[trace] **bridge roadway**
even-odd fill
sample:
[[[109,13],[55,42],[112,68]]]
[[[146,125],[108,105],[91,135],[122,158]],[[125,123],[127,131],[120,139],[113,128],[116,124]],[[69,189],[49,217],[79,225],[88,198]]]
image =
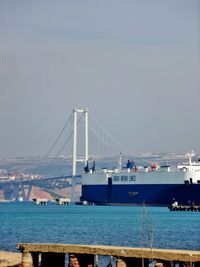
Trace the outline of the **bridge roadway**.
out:
[[[18,199],[21,197],[25,200],[29,200],[31,192],[33,186],[36,186],[49,192],[53,189],[57,188],[62,189],[60,188],[65,188],[71,186],[68,180],[66,179],[72,179],[72,175],[67,175],[69,176],[46,177],[47,178],[33,179],[25,179],[21,178],[14,180],[4,181],[0,181],[0,190],[3,190],[5,199],[9,200],[10,199]],[[81,175],[77,175],[75,176],[76,182],[83,176]],[[60,197],[60,195],[56,194],[55,193],[55,197]]]

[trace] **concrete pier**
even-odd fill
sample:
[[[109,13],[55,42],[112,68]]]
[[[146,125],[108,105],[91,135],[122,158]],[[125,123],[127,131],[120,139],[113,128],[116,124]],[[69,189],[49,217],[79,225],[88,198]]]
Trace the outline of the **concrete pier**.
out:
[[[45,252],[47,253],[42,253],[41,256],[41,267],[61,267],[65,266],[65,253],[55,253],[51,252],[49,253]]]
[[[22,266],[25,267],[33,267],[34,266],[33,263],[33,258],[31,253],[29,252],[23,252],[22,255]]]
[[[37,198],[32,200],[38,205],[47,205],[48,201],[47,199],[41,198]]]
[[[39,267],[37,266],[46,267],[65,267],[65,254],[69,255],[68,267],[96,267],[99,263],[95,260],[97,255],[102,255],[112,257],[112,266],[121,267],[128,267],[132,266],[137,267],[147,267],[151,266],[160,267],[173,267],[177,266],[192,267],[200,267],[200,251],[175,250],[142,248],[118,247],[112,246],[82,245],[60,244],[41,244],[19,243],[16,247],[23,253],[22,262],[22,267]],[[39,265],[39,254],[41,257],[41,265]]]
[[[94,255],[84,254],[70,254],[69,257],[69,265],[67,266],[72,267],[91,267],[95,266],[94,263]]]
[[[69,205],[71,201],[71,199],[69,198],[58,198],[60,199],[56,199],[56,201],[58,205]]]

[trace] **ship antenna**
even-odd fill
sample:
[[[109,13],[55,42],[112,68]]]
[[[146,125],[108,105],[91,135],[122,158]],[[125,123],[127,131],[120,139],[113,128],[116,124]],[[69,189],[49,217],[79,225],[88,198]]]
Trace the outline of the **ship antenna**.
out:
[[[192,156],[194,156],[195,155],[193,150],[189,152],[188,155],[188,162],[190,166],[192,163]]]
[[[122,153],[120,153],[118,163],[118,168],[121,172],[122,168]]]
[[[189,154],[189,165],[191,165],[191,161],[192,153],[191,151]]]

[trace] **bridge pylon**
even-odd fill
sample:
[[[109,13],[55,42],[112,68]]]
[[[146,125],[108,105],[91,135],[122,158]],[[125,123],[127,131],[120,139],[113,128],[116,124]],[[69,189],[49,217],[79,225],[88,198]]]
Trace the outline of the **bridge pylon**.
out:
[[[72,190],[71,201],[72,203],[75,202],[75,185],[76,167],[76,163],[79,162],[84,162],[85,164],[86,165],[88,161],[88,110],[87,108],[83,109],[79,109],[75,108],[73,110],[73,146],[72,165]],[[81,157],[77,158],[77,117],[78,113],[82,113],[84,116],[84,153],[83,157]]]
[[[32,189],[32,185],[31,184],[29,185],[23,185],[22,188],[22,196],[23,200],[28,201],[30,200],[30,197]]]
[[[26,201],[29,201],[30,199],[31,192],[32,188],[32,185],[30,184],[25,184],[22,182],[17,182],[13,181],[15,182],[6,183],[1,185],[1,189],[2,189],[4,193],[4,197],[5,199],[14,200],[18,200],[21,198]]]

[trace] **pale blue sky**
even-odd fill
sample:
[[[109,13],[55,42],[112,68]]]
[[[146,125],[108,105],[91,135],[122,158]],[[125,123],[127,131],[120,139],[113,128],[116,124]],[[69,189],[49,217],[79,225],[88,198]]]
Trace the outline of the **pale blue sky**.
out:
[[[185,152],[192,149],[200,153],[200,1],[196,0],[98,0],[33,1],[29,0],[0,0],[0,156],[31,155],[45,154],[56,137],[74,107],[88,107],[105,128],[112,135],[130,151],[134,153],[145,152]]]

